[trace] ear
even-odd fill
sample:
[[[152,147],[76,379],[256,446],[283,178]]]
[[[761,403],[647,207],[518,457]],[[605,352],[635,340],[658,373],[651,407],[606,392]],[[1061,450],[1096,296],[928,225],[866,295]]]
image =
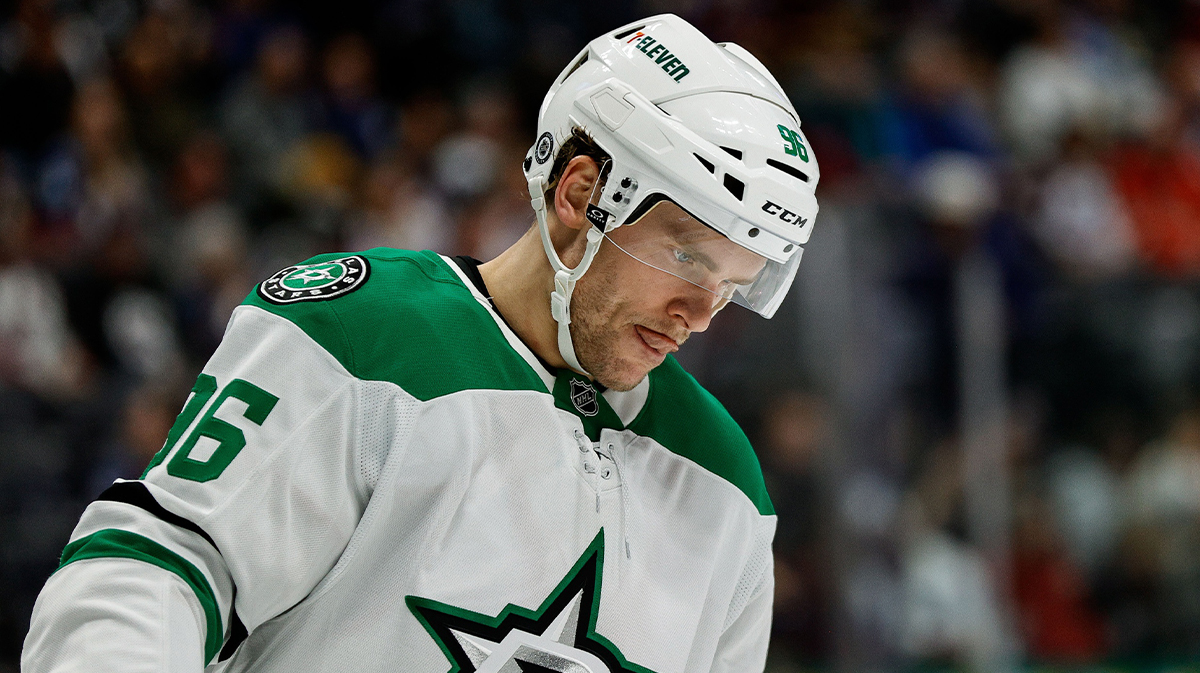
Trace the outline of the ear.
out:
[[[586,209],[594,187],[599,176],[599,167],[592,158],[585,156],[576,156],[570,160],[561,175],[554,194],[553,205],[558,221],[575,231],[585,231],[590,223],[586,216]]]

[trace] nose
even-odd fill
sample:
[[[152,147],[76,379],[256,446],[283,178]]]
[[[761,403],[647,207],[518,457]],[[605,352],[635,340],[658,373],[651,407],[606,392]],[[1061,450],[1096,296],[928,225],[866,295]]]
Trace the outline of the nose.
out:
[[[697,287],[693,286],[673,300],[668,308],[670,315],[681,320],[689,332],[702,332],[708,329],[714,315],[728,301],[712,293]]]

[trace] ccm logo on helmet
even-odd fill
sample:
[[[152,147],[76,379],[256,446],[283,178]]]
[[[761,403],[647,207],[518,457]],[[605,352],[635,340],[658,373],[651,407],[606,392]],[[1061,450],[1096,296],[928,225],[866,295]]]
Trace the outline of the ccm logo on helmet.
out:
[[[798,226],[804,226],[809,221],[804,217],[768,200],[762,205],[762,210],[767,213],[776,216],[782,221],[786,223],[796,224]]]
[[[627,44],[637,41],[636,48],[654,61],[678,83],[690,72],[689,68],[669,50],[655,39],[640,31],[627,41]]]

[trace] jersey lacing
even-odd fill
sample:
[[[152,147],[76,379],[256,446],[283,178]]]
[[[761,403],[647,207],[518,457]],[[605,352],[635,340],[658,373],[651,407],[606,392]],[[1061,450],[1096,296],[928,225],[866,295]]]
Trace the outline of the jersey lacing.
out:
[[[631,519],[629,515],[629,505],[627,484],[620,463],[617,458],[614,446],[610,444],[610,454],[601,454],[597,448],[597,453],[610,459],[616,468],[622,505],[622,529],[624,550],[627,560],[631,560],[631,549],[629,541],[629,530],[631,526]],[[597,489],[596,498],[596,509],[599,514],[599,492]]]

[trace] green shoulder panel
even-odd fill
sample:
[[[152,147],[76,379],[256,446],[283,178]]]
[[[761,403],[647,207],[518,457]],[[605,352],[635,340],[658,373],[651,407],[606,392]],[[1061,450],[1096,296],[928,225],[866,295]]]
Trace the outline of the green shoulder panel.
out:
[[[630,430],[653,439],[671,451],[691,460],[736,486],[750,499],[761,515],[774,515],[774,510],[767,493],[760,464],[745,434],[717,399],[701,386],[670,355],[664,363],[651,372],[648,398],[642,411],[629,426]]]
[[[285,318],[297,325],[358,378],[393,382],[421,401],[469,389],[530,390],[548,392],[539,377],[509,345],[488,311],[436,253],[378,248],[359,253],[336,253],[320,255],[277,274],[251,292],[244,302]],[[275,302],[267,297],[305,284],[305,272],[324,295],[309,289],[313,296]],[[346,280],[352,274],[362,274],[361,282]]]
[[[549,391],[521,356],[512,349],[488,311],[436,253],[377,248],[361,253],[335,253],[320,255],[281,272],[253,290],[244,303],[284,317],[301,328],[357,378],[393,382],[418,399],[427,400],[468,389]],[[720,404],[670,357],[651,373],[649,396],[644,408],[628,428],[652,439],[739,487],[763,515],[774,514],[757,459],[745,435]],[[323,292],[289,301],[270,301],[267,296],[305,286],[305,269],[315,269],[310,287],[321,287]],[[362,258],[366,264],[342,263],[338,272],[332,264],[352,257]],[[350,272],[363,273],[363,281],[348,280]]]

